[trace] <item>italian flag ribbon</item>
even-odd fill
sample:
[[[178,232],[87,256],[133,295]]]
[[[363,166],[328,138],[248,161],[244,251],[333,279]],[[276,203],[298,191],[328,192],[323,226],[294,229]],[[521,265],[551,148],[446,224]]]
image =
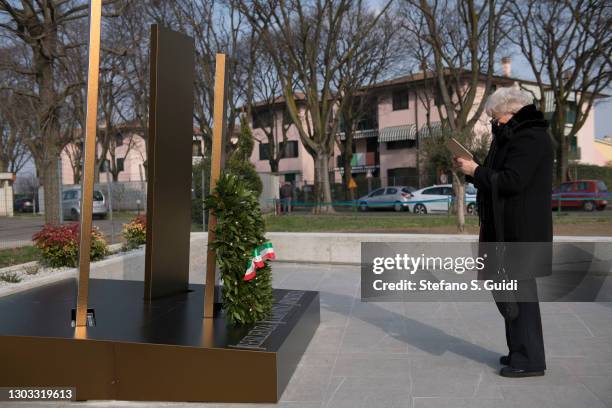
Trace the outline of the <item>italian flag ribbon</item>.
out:
[[[253,251],[251,259],[248,261],[245,274],[243,280],[248,281],[256,276],[256,270],[265,266],[265,260],[271,260],[275,259],[275,252],[271,242],[267,242],[255,248]]]

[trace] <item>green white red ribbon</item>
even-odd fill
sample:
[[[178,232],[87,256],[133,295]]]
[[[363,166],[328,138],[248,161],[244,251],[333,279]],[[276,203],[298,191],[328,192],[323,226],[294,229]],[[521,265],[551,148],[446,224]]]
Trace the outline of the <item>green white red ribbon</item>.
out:
[[[255,277],[257,269],[261,268],[265,266],[265,260],[271,260],[275,259],[275,252],[271,242],[267,242],[255,248],[252,255],[247,264],[246,271],[243,279],[247,281]]]

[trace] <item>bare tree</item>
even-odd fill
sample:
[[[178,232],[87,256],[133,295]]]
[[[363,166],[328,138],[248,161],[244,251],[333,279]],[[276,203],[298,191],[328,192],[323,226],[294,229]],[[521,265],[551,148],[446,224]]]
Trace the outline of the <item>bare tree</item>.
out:
[[[346,19],[342,34],[339,38],[339,46],[346,50],[357,47],[356,52],[350,54],[345,63],[339,67],[339,74],[334,80],[334,85],[337,90],[343,87],[344,91],[340,96],[342,102],[342,108],[339,113],[342,125],[342,131],[336,138],[336,142],[341,153],[343,168],[343,182],[346,199],[354,201],[353,190],[348,188],[349,182],[352,176],[352,168],[351,163],[353,155],[354,135],[371,116],[376,117],[377,112],[373,112],[378,105],[375,98],[368,94],[368,87],[387,74],[393,72],[400,57],[401,47],[398,41],[398,25],[395,20],[388,15],[383,15],[359,44],[353,44],[352,40],[357,33],[367,28],[377,17],[374,13],[367,10],[360,10],[355,8],[363,5],[357,4],[350,10],[350,18]]]
[[[424,76],[430,75],[435,79],[434,94],[435,107],[441,120],[442,127],[447,129],[446,133],[471,145],[474,137],[474,127],[481,117],[486,99],[483,95],[488,95],[492,85],[496,55],[499,46],[505,36],[505,24],[508,6],[507,1],[443,0],[433,2],[425,0],[406,0],[402,12],[406,22],[404,26],[408,34],[409,42],[416,45],[420,59],[414,62],[425,71]],[[456,200],[457,225],[460,232],[464,231],[465,219],[465,180],[461,175],[453,171],[453,184]]]
[[[512,0],[512,15],[516,24],[516,30],[510,37],[519,48],[529,63],[539,89],[539,102],[542,109],[551,113],[550,118],[551,133],[556,143],[556,178],[558,182],[566,181],[568,174],[569,144],[583,126],[600,94],[610,86],[612,63],[610,56],[612,52],[612,32],[610,31],[611,9],[610,2],[603,0]]]
[[[212,126],[214,94],[215,59],[216,53],[226,53],[227,77],[226,97],[228,102],[227,117],[227,137],[225,149],[231,149],[229,141],[234,131],[239,114],[239,107],[245,103],[249,78],[245,78],[245,72],[252,75],[252,71],[247,68],[252,47],[257,45],[253,40],[243,16],[239,14],[233,1],[199,0],[179,0],[171,3],[173,15],[178,29],[190,35],[195,39],[196,57],[195,103],[194,120],[202,135],[206,154],[212,148]]]
[[[347,19],[354,17],[349,14],[352,7],[363,11],[362,1],[338,0],[285,1],[281,0],[255,0],[251,1],[239,1],[240,9],[247,17],[252,27],[260,37],[279,74],[288,111],[306,150],[313,157],[315,168],[315,203],[314,212],[333,212],[330,181],[330,164],[339,122],[338,110],[342,110],[344,102],[338,97],[345,92],[345,82],[340,80],[337,89],[333,86],[335,78],[339,76],[341,67],[357,52],[358,46],[373,28],[382,14],[387,10],[389,3],[383,6],[383,10],[350,39],[342,38],[355,46],[342,49],[339,42]],[[303,94],[303,109],[299,108],[296,99],[297,92]]]
[[[262,139],[254,138],[258,143],[266,145],[268,161],[272,172],[276,174],[279,170],[279,162],[283,158],[287,143],[287,133],[291,125],[291,121],[282,96],[282,89],[280,80],[275,66],[264,49],[253,47],[256,51],[252,60],[253,66],[252,76],[253,80],[253,99],[247,105],[246,116],[253,119],[253,128],[259,127],[264,134]]]
[[[24,109],[23,98],[9,91],[2,91],[0,95],[2,102],[0,106],[0,172],[6,172],[17,173],[23,168],[31,156],[27,146],[25,140],[29,131],[27,117],[27,109]]]
[[[22,60],[8,66],[4,65],[2,69],[9,70],[27,77],[32,84],[29,88],[20,88],[15,90],[30,98],[35,109],[37,126],[35,135],[28,143],[45,190],[45,220],[49,223],[58,223],[60,206],[59,199],[59,174],[57,165],[61,151],[68,141],[61,127],[61,110],[65,100],[76,89],[84,85],[80,83],[62,83],[57,76],[58,61],[64,58],[67,50],[84,45],[83,39],[77,43],[67,43],[64,33],[71,23],[88,18],[89,2],[73,0],[49,0],[45,1],[23,0],[19,2],[8,0],[0,0],[0,32],[14,44],[25,45],[28,53]],[[114,1],[106,0],[106,4]]]

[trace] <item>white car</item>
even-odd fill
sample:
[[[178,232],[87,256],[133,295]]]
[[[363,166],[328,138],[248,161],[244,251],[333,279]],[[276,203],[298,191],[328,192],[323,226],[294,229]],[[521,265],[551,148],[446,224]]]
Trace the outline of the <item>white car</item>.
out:
[[[447,212],[452,205],[454,194],[451,183],[450,184],[434,185],[412,192],[412,196],[408,201],[409,211],[416,214],[423,214],[439,212]],[[477,189],[471,184],[466,184],[465,199],[468,214],[476,214],[477,210],[476,203],[476,197]]]

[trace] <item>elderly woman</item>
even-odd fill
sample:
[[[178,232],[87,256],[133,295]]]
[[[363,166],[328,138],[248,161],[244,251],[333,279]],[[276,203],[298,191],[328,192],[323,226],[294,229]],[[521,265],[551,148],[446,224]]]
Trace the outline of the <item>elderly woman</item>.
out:
[[[486,102],[485,109],[491,119],[493,139],[487,156],[482,164],[456,157],[454,163],[478,189],[478,198],[481,242],[552,242],[551,186],[552,182],[553,152],[551,140],[547,132],[548,123],[532,103],[532,99],[526,92],[511,87],[497,89]],[[509,353],[499,359],[503,366],[499,374],[506,377],[522,377],[543,375],[546,368],[539,302],[514,302],[512,306],[517,310],[511,316],[503,311],[505,305],[497,300],[497,305],[505,319],[506,336]],[[537,293],[535,279],[520,282]],[[496,223],[494,211],[501,213]],[[535,270],[534,277],[545,275]],[[503,206],[495,205],[501,201]]]

